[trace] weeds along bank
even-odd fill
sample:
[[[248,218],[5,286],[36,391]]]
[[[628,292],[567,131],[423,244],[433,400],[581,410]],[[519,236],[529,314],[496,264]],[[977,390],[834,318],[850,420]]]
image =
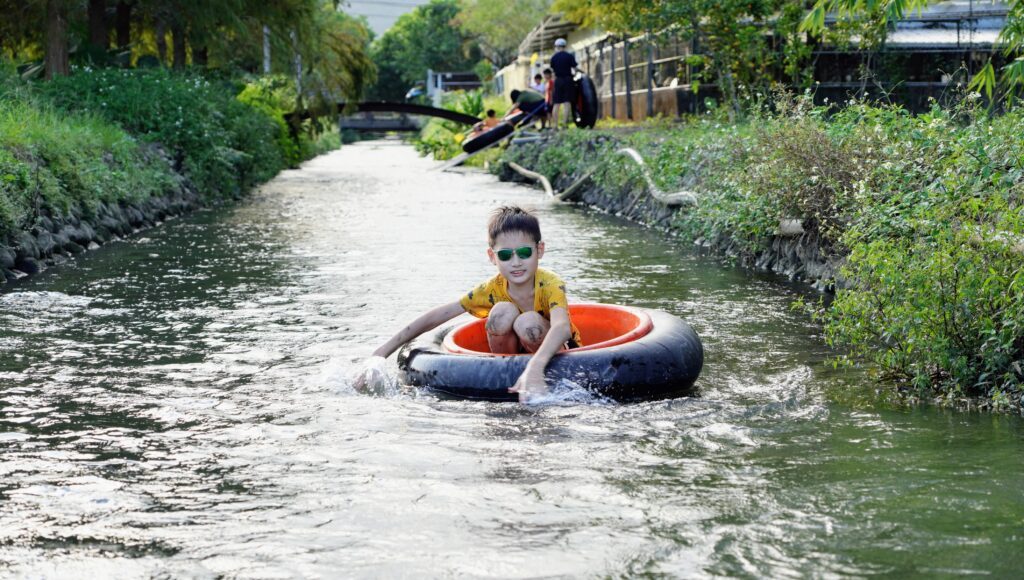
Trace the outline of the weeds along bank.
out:
[[[823,321],[828,341],[850,355],[844,361],[872,360],[882,377],[904,396],[1010,409],[1024,406],[1024,111],[990,117],[967,102],[959,108],[912,116],[900,108],[855,104],[837,112],[789,101],[780,103],[773,114],[756,114],[746,123],[732,125],[706,120],[589,132],[569,131],[543,142],[510,147],[502,158],[546,175],[561,190],[593,170],[581,193],[584,202],[672,230],[689,239],[738,255],[748,263],[839,286],[831,305],[807,305]],[[632,146],[646,159],[654,183],[665,192],[692,191],[698,203],[669,209],[650,198],[639,165],[618,150]],[[785,234],[783,226],[797,223],[802,231]],[[509,179],[512,174],[504,165],[496,169]]]
[[[470,128],[455,122],[431,117],[413,140],[413,144],[421,154],[430,155],[439,160],[451,159],[462,153],[462,143]],[[442,107],[483,119],[488,110],[494,110],[498,119],[502,118],[510,106],[509,101],[500,95],[486,95],[480,90],[473,91],[461,91],[445,94],[442,99]],[[468,165],[483,166],[483,161],[497,158],[497,151],[476,156],[469,161]]]
[[[234,198],[286,168],[337,144],[336,137],[315,142],[306,137],[293,140],[283,114],[294,106],[294,95],[288,95],[287,84],[268,77],[248,84],[187,74],[173,74],[163,69],[109,70],[80,69],[70,76],[43,83],[24,83],[11,73],[0,73],[0,284],[43,269],[46,264],[207,203]]]

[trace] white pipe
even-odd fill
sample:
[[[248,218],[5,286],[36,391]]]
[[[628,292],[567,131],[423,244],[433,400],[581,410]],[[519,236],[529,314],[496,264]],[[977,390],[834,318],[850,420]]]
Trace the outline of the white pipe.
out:
[[[509,167],[525,177],[534,180],[539,181],[542,185],[546,193],[550,196],[554,196],[553,188],[547,178],[540,174],[526,169],[519,165],[513,162],[508,162]]]
[[[677,206],[687,204],[696,204],[697,200],[696,195],[692,192],[686,191],[682,191],[674,193],[664,193],[656,185],[651,177],[649,170],[640,154],[635,149],[627,147],[617,150],[617,153],[625,155],[631,158],[640,166],[642,174],[651,195],[658,201],[668,206]]]

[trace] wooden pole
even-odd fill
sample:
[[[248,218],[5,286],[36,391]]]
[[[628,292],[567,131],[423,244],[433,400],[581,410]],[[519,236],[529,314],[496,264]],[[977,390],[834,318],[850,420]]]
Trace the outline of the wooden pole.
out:
[[[271,38],[269,26],[263,25],[262,30],[263,56],[263,74],[271,74]]]
[[[629,40],[625,39],[623,42],[623,55],[625,74],[626,96],[626,107],[627,117],[630,121],[634,119],[632,97],[632,87],[629,50]]]
[[[654,71],[654,59],[653,38],[649,32],[647,36],[648,51],[647,74],[647,105],[646,116],[649,117],[653,116],[654,112],[654,97],[653,93]]]
[[[612,40],[610,51],[610,73],[611,111],[611,117],[616,119],[617,101],[615,77],[616,72],[615,43],[614,38]]]

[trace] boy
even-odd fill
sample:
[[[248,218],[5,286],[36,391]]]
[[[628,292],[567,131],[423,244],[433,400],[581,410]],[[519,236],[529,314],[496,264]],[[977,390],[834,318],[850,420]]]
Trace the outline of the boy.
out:
[[[523,373],[508,392],[518,393],[522,403],[532,396],[545,394],[547,390],[543,371],[553,356],[559,351],[581,345],[579,332],[571,322],[567,308],[564,283],[554,273],[537,267],[545,248],[537,218],[529,212],[513,206],[500,208],[493,213],[488,224],[488,258],[498,269],[497,275],[480,284],[457,301],[437,307],[420,316],[377,349],[372,355],[387,358],[403,344],[465,312],[487,320],[485,326],[491,353],[502,354],[533,353]]]
[[[472,126],[472,136],[475,137],[493,128],[499,124],[501,120],[496,117],[496,111],[493,109],[487,109],[485,118],[481,121]]]
[[[546,89],[545,88],[544,79],[540,73],[534,74],[533,83],[528,87],[541,94],[544,94]]]
[[[543,126],[547,126],[550,124],[551,116],[553,109],[553,101],[554,79],[552,68],[545,68],[543,71],[543,75],[545,88],[546,114],[544,118]]]

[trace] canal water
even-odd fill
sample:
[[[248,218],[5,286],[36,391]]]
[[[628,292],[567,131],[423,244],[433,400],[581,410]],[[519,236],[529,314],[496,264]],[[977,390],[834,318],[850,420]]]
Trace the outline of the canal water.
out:
[[[1019,417],[887,407],[863,374],[833,370],[818,327],[790,305],[807,290],[702,257],[681,241],[601,213],[551,202],[534,189],[500,183],[489,175],[431,172],[436,165],[396,140],[359,143],[286,172],[242,204],[198,213],[106,247],[0,291],[0,575],[16,577],[411,577],[775,577],[1019,575],[1024,571],[1024,424]],[[485,257],[487,215],[496,206],[513,203],[535,208],[549,249],[542,263],[568,280],[571,300],[629,304],[666,310],[689,320],[705,343],[706,361],[696,397],[619,405],[570,391],[537,406],[448,400],[400,386],[369,395],[353,392],[349,376],[373,349],[419,312],[455,298],[494,271]]]

